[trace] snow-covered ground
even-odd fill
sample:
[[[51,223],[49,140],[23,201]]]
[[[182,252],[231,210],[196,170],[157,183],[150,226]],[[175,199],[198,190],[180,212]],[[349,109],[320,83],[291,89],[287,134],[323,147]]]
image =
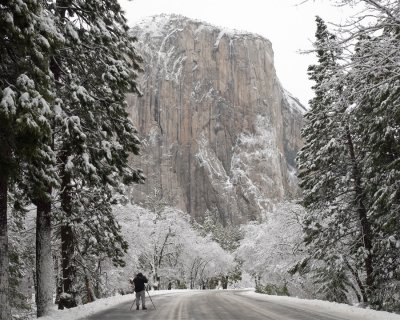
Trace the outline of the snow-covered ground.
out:
[[[346,319],[375,320],[400,320],[400,315],[386,312],[360,308],[356,306],[325,301],[317,300],[311,300],[282,296],[274,296],[256,293],[251,290],[247,291],[243,291],[241,294],[261,300],[264,300],[272,302],[276,302],[283,305],[293,306],[300,309],[309,310],[317,310],[321,312],[333,313]]]
[[[264,300],[294,307],[306,310],[332,313],[347,319],[374,320],[400,320],[400,315],[381,311],[370,310],[348,305],[318,300],[309,300],[292,297],[273,296],[269,295],[255,293],[253,288],[246,291],[239,290],[240,294],[260,300]],[[100,299],[94,302],[71,309],[61,310],[55,310],[48,316],[40,318],[42,320],[75,320],[84,319],[89,316],[124,302],[133,302],[135,296],[132,294],[122,296],[120,295],[104,299]],[[198,290],[162,290],[158,291],[150,291],[151,296],[174,293],[187,293],[191,291],[198,292]]]
[[[45,317],[39,318],[42,320],[75,320],[84,319],[89,316],[101,311],[105,310],[113,306],[126,302],[133,302],[135,298],[135,294],[129,294],[127,295],[118,295],[111,297],[97,300],[94,302],[76,307],[71,309],[59,310],[54,309],[51,314]],[[187,290],[160,290],[158,291],[150,291],[151,296],[174,293],[181,293],[189,291]]]

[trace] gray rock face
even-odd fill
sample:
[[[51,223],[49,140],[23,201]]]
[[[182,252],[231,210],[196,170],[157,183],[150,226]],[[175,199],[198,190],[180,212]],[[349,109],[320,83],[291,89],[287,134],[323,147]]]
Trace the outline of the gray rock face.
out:
[[[271,43],[263,37],[253,34],[223,29],[179,16],[163,16],[152,17],[133,28],[139,40],[137,46],[144,59],[144,71],[139,80],[144,95],[140,98],[132,95],[127,97],[130,115],[143,140],[142,156],[133,164],[142,167],[148,179],[145,185],[135,187],[132,193],[133,201],[141,201],[156,190],[157,196],[190,213],[192,217],[201,221],[207,211],[217,214],[222,222],[237,224],[259,219],[272,209],[275,203],[291,197],[298,191],[295,177],[294,158],[301,145],[300,130],[302,123],[302,106],[283,90],[275,73]]]

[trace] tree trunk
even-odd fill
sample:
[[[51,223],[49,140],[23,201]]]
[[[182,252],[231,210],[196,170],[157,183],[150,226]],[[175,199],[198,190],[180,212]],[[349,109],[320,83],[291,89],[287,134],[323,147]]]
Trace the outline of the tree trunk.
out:
[[[86,296],[86,302],[89,303],[97,300],[90,280],[90,275],[87,269],[85,267],[85,278]]]
[[[359,293],[356,286],[354,284],[352,287],[357,297],[359,303],[360,302],[364,302],[366,298],[367,299],[366,295],[365,288],[358,274],[357,270],[353,269],[349,262],[346,259],[345,262],[348,268],[355,279],[359,290],[361,292],[361,296]]]
[[[74,296],[73,282],[76,274],[76,269],[73,263],[72,263],[74,255],[74,238],[73,231],[68,221],[67,224],[61,225],[61,256],[62,278],[62,285],[63,291]],[[68,149],[61,156],[60,162],[61,162],[63,177],[62,175],[61,194],[61,206],[66,216],[67,220],[71,217],[72,211],[71,184],[71,175],[65,171],[65,166],[69,154]],[[61,77],[62,71],[61,69],[62,63],[57,57],[53,57],[50,62],[50,68],[54,75],[55,80],[58,81]],[[61,0],[57,0],[56,3],[57,8],[56,13],[61,20],[64,19],[68,5]],[[76,306],[76,303],[72,302],[72,306]]]
[[[60,298],[63,291],[62,286],[62,277],[60,265],[60,260],[58,256],[56,256],[55,270],[56,278],[56,296],[55,303],[58,304],[59,308],[59,309],[63,309],[62,306],[62,305],[60,302]]]
[[[261,285],[260,280],[261,282],[261,276],[257,274],[256,273],[254,277],[255,283],[255,287],[256,289]]]
[[[50,200],[46,198],[41,198],[37,202],[36,251],[36,268],[37,290],[36,294],[37,308],[37,317],[46,316],[49,312],[52,304],[53,282],[53,274],[54,272],[52,255],[51,250],[51,204]],[[51,194],[51,188],[48,193]]]
[[[8,178],[3,172],[0,176],[0,320],[7,320],[11,319],[11,311],[9,303],[9,269],[8,242],[7,217],[7,204],[8,182]]]
[[[74,250],[73,245],[73,231],[70,225],[65,225],[61,227],[61,236],[62,262],[63,288],[64,292],[70,294],[74,293],[73,287],[73,283],[76,273],[76,269],[73,263]]]
[[[366,284],[365,288],[366,292],[364,299],[367,299],[363,302],[368,302],[373,286],[374,279],[373,278],[373,268],[372,245],[372,235],[370,223],[367,216],[367,210],[365,206],[365,198],[364,191],[362,187],[361,178],[361,173],[359,168],[357,162],[355,155],[354,147],[349,127],[346,124],[346,134],[350,157],[352,164],[352,176],[354,181],[355,193],[356,193],[355,200],[359,221],[360,221],[362,238],[363,243],[362,244],[366,252],[366,255],[364,255],[364,264],[366,275]]]
[[[222,276],[222,285],[223,289],[227,289],[229,278],[228,276]]]
[[[71,178],[69,173],[64,171],[63,169],[63,173],[61,189],[61,206],[63,210],[66,217],[67,223],[61,226],[61,256],[62,264],[63,286],[63,290],[67,293],[74,297],[76,293],[74,289],[74,281],[76,274],[76,268],[74,264],[74,253],[75,255],[74,243],[75,241],[72,227],[69,220],[72,215],[72,207],[71,184]],[[63,164],[64,168],[67,160],[65,155],[65,159],[62,159]]]

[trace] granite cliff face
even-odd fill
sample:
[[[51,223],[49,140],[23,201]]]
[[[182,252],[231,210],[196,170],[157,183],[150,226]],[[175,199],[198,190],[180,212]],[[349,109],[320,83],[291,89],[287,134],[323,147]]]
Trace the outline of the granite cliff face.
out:
[[[129,112],[144,142],[142,156],[135,165],[140,165],[147,177],[147,183],[132,190],[133,201],[141,201],[150,195],[166,199],[174,205],[188,212],[199,221],[208,211],[219,216],[221,222],[237,224],[260,219],[278,202],[291,197],[297,192],[294,163],[294,157],[301,144],[300,135],[303,107],[283,89],[275,73],[271,43],[261,36],[244,32],[226,30],[180,16],[163,15],[150,18],[137,25],[133,31],[138,38],[138,48],[144,59],[144,71],[139,80],[144,96],[128,96]]]

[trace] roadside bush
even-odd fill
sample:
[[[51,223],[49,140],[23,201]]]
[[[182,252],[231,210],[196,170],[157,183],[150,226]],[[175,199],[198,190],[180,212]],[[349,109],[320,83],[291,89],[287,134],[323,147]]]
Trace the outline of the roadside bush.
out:
[[[276,285],[274,284],[258,285],[256,288],[256,292],[259,293],[271,295],[286,296],[290,296],[286,283],[281,286]]]

